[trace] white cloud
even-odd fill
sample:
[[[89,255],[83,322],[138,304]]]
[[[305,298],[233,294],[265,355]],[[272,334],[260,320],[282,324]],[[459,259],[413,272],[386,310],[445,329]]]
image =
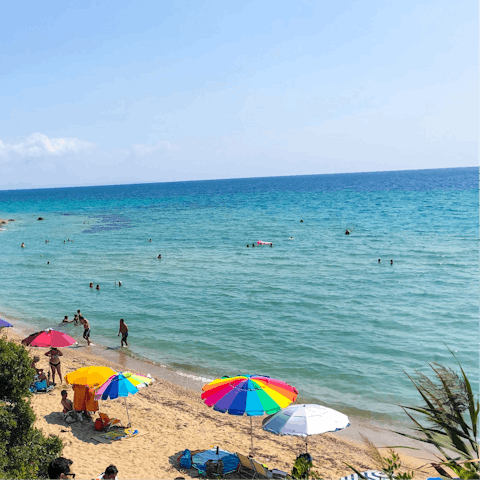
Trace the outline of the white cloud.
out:
[[[33,133],[24,140],[17,143],[5,143],[0,140],[0,156],[5,157],[12,155],[17,155],[23,157],[40,157],[53,155],[60,156],[70,153],[77,153],[91,151],[95,148],[95,144],[73,137],[66,137],[50,138],[43,134],[39,133]]]

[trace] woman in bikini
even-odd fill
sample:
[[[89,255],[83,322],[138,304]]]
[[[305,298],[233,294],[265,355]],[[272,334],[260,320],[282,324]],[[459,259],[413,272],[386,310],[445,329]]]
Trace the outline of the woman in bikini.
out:
[[[55,383],[55,372],[58,372],[58,374],[60,378],[60,383],[63,383],[62,378],[60,367],[61,362],[60,361],[60,356],[63,356],[63,353],[55,347],[51,347],[49,351],[45,353],[45,355],[50,357],[50,361],[49,361],[52,373],[52,380],[54,385]]]

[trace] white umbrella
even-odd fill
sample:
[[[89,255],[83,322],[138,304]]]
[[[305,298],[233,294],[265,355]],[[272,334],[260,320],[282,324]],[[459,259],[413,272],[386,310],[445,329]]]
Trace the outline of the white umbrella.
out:
[[[307,436],[337,431],[345,428],[350,425],[348,417],[344,414],[335,410],[320,405],[312,404],[295,404],[287,407],[265,419],[262,424],[263,429],[279,435],[286,435],[301,436],[305,438],[307,450]]]

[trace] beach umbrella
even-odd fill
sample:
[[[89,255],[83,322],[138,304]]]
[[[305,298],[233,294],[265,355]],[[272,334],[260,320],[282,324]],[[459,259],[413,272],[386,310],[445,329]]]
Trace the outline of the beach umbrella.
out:
[[[232,415],[246,415],[250,417],[251,437],[251,448],[253,453],[253,431],[252,416],[258,416],[275,413],[287,406],[295,400],[298,394],[297,389],[282,381],[259,375],[239,375],[232,377],[222,377],[211,382],[202,388],[203,392],[201,396],[207,406],[212,407],[214,410]]]
[[[68,335],[62,332],[55,330],[51,329],[47,329],[47,330],[34,333],[22,340],[22,344],[27,346],[46,347],[56,347],[54,348],[66,347],[77,343],[75,339]]]
[[[0,320],[0,328],[7,327],[13,327],[13,325],[5,320],[1,319]]]
[[[335,410],[320,405],[312,404],[298,404],[296,405],[291,405],[275,414],[268,417],[262,422],[262,428],[267,431],[281,435],[285,435],[300,436],[305,438],[306,452],[308,448],[307,436],[337,431],[345,428],[350,425],[348,417],[344,414]]]
[[[150,385],[154,380],[152,377],[135,374],[128,372],[121,372],[112,376],[96,389],[95,400],[115,399],[119,397],[124,397],[124,401],[127,413],[128,421],[128,426],[131,426],[126,399],[127,395],[132,395],[138,393],[138,388]]]
[[[117,374],[114,370],[109,367],[101,366],[90,366],[88,367],[83,367],[76,370],[65,375],[65,379],[68,384],[75,384],[90,387],[101,385],[107,381],[111,377]]]

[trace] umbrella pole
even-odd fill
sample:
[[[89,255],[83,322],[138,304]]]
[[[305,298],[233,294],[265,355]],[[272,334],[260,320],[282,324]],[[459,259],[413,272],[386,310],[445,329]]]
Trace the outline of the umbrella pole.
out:
[[[128,409],[126,401],[126,397],[124,397],[124,401],[127,413],[128,423],[127,428],[131,427],[130,419],[129,416]]]
[[[252,417],[250,416],[251,435],[251,454],[253,457],[253,426]]]
[[[305,445],[306,453],[308,453],[308,436],[305,436]]]

